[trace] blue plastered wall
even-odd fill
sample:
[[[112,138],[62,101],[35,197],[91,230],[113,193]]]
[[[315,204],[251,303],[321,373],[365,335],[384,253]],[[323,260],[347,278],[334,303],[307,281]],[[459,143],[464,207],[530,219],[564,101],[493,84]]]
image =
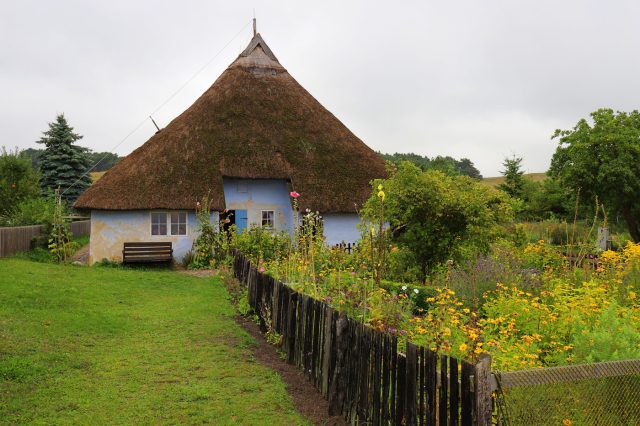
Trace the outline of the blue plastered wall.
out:
[[[270,179],[248,179],[224,178],[223,182],[226,208],[230,210],[247,210],[249,226],[261,226],[262,218],[262,210],[274,210],[274,227],[278,232],[283,230],[293,233],[293,211],[289,192],[289,185],[286,180]]]
[[[327,245],[331,245],[332,246],[343,242],[348,243],[354,243],[360,239],[360,232],[358,228],[359,218],[358,214],[322,214],[324,225],[324,234]]]
[[[174,259],[180,263],[191,247],[198,234],[198,226],[195,211],[187,211],[187,234],[183,236],[163,236],[151,235],[151,213],[169,210],[110,211],[92,210],[91,215],[91,231],[89,264],[105,259],[118,262],[122,260],[122,251],[124,242],[147,242],[151,241],[164,242],[172,242]],[[216,224],[220,218],[218,212],[211,212],[211,221]]]

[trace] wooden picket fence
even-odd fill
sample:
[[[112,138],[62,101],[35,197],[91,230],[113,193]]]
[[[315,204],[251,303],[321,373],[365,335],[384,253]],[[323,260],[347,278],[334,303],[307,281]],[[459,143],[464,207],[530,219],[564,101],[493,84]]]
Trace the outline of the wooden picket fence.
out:
[[[492,382],[489,356],[483,357],[475,364],[438,354],[428,349],[408,343],[405,355],[398,352],[398,342],[395,336],[375,330],[335,310],[327,304],[295,291],[288,286],[259,271],[240,253],[235,253],[234,275],[248,287],[249,303],[260,319],[262,331],[276,331],[281,337],[280,344],[288,362],[299,367],[329,403],[329,415],[343,415],[348,421],[359,424],[390,425],[487,426],[491,424],[493,405],[491,394]]]
[[[39,236],[43,229],[43,225],[34,225],[32,226],[6,227],[0,227],[0,257],[5,257],[18,252],[30,251],[33,238]],[[91,220],[84,220],[70,223],[70,227],[71,233],[75,236],[87,235],[90,234]]]

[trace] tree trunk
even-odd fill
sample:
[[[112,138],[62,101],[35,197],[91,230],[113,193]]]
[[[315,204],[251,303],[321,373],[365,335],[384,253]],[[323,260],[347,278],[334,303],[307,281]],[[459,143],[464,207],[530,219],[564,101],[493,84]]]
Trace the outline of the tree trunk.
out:
[[[629,229],[629,232],[634,242],[636,243],[640,242],[640,224],[635,216],[629,207],[624,207],[622,211],[624,217]]]

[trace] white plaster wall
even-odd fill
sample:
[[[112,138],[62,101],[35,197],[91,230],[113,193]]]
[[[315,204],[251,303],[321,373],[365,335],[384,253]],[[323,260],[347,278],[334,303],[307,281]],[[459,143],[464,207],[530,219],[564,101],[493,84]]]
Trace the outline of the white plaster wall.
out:
[[[356,214],[323,214],[324,228],[324,234],[327,245],[335,245],[343,242],[348,243],[354,243],[360,239],[360,232],[358,228],[359,220],[359,216]]]
[[[124,242],[172,242],[174,260],[181,262],[186,253],[192,248],[192,244],[197,235],[197,219],[194,211],[187,212],[187,234],[183,236],[161,236],[151,235],[151,210],[127,211],[109,211],[93,210],[91,214],[91,227],[89,263],[92,264],[105,258],[114,261],[122,262],[122,253]],[[211,219],[215,224],[219,219],[219,212],[212,212]],[[152,210],[157,212],[166,210]]]

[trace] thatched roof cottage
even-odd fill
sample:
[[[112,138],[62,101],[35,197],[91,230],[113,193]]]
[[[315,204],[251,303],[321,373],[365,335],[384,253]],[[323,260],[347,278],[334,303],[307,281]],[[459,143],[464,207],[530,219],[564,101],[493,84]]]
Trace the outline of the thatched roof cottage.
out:
[[[217,220],[226,209],[233,213],[230,217],[240,230],[253,224],[293,230],[293,214],[290,191],[301,193],[298,202],[301,211],[308,209],[323,213],[326,242],[333,244],[343,241],[351,242],[357,239],[357,211],[371,193],[370,180],[385,176],[384,162],[298,83],[281,64],[259,34],[255,34],[249,45],[194,104],[115,166],[78,198],[75,208],[90,210],[92,220],[90,258],[92,262],[106,258],[120,261],[123,242],[172,241],[176,260],[181,260],[191,247],[197,230],[195,211],[196,200],[208,195],[212,202],[212,219]]]

